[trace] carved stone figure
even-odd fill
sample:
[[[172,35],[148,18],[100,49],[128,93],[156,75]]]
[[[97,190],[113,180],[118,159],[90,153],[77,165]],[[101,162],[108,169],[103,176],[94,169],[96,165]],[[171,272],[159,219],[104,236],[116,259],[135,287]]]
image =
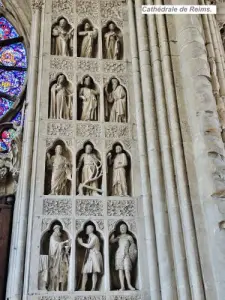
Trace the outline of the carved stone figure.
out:
[[[127,196],[128,194],[127,182],[126,173],[126,167],[128,166],[128,162],[126,154],[124,153],[122,148],[120,145],[116,145],[115,150],[116,154],[112,160],[112,154],[110,151],[108,154],[109,164],[113,164],[112,183],[112,191],[111,195],[114,196]]]
[[[79,99],[83,100],[82,101],[81,111],[82,109],[82,111],[80,119],[83,121],[97,121],[98,117],[97,118],[98,112],[97,114],[98,104],[98,97],[99,93],[92,87],[92,80],[90,76],[86,76],[83,80],[83,84],[79,91]]]
[[[104,46],[105,58],[107,59],[111,59],[116,60],[120,59],[121,53],[121,43],[119,34],[114,23],[112,21],[108,26],[108,30],[104,35]]]
[[[80,53],[79,56],[82,57],[91,58],[95,57],[94,55],[94,51],[96,40],[98,35],[98,31],[96,28],[92,28],[91,24],[89,22],[85,22],[84,26],[84,30],[78,31],[78,36],[82,38],[81,45]]]
[[[61,230],[61,226],[56,224],[53,228],[53,232],[50,238],[49,251],[49,279],[48,290],[51,291],[65,291],[67,288],[68,275],[69,265],[69,253],[71,241],[69,240],[63,241],[62,237],[60,236],[62,235]]]
[[[70,163],[66,157],[61,154],[63,150],[61,145],[57,145],[55,148],[55,153],[56,154],[51,157],[49,153],[47,153],[47,167],[51,169],[52,170],[51,185],[51,195],[67,195],[71,192],[68,189],[68,180],[70,181],[72,180],[72,176]]]
[[[93,152],[93,148],[92,144],[86,144],[85,148],[85,152],[81,155],[78,161],[77,172],[82,168],[81,175],[81,182],[78,187],[79,195],[88,195],[90,196],[99,195],[99,192],[103,192],[98,188],[98,181],[102,176],[102,165],[100,159],[98,159],[97,155]]]
[[[126,278],[127,286],[129,290],[135,290],[131,283],[131,272],[132,270],[137,257],[137,247],[132,236],[131,235],[127,233],[127,225],[125,224],[121,224],[120,227],[120,235],[116,237],[113,234],[110,239],[110,243],[118,243],[118,248],[115,254],[115,270],[119,272],[119,279],[122,291],[125,290],[125,283],[124,272]]]
[[[106,113],[106,119],[110,121],[111,122],[127,122],[127,101],[126,92],[123,86],[121,85],[120,84],[118,79],[114,78],[112,78],[110,82],[106,85],[105,90],[106,98],[105,107],[106,105],[106,110],[105,115]],[[109,89],[109,83],[111,86],[110,92]]]
[[[61,18],[56,25],[53,26],[52,31],[52,49],[51,54],[54,55],[68,56],[72,56],[73,50],[73,41],[74,29],[70,26],[68,22],[65,18]]]
[[[92,274],[92,291],[95,291],[98,278],[98,274],[101,274],[103,271],[103,260],[102,255],[100,251],[100,241],[98,237],[94,232],[94,226],[92,225],[88,225],[86,229],[86,232],[89,238],[87,243],[83,242],[82,238],[78,238],[78,242],[82,247],[86,248],[85,258],[84,259],[82,271],[81,270],[82,276],[81,291],[85,291],[88,278],[88,274]]]
[[[60,74],[57,79],[56,83],[52,85],[51,89],[50,98],[50,111],[49,115],[50,119],[68,119],[66,120],[72,119],[72,106],[73,92],[71,84],[68,81],[65,75],[61,74]]]

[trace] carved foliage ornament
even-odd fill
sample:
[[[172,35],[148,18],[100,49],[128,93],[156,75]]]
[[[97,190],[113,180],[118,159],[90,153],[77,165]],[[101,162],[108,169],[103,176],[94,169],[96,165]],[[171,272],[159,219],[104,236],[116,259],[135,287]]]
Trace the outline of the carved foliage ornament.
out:
[[[42,0],[32,0],[32,4],[30,5],[32,5],[32,9],[35,10],[39,10],[37,9],[41,10],[44,3],[44,1]]]
[[[44,198],[43,207],[43,214],[46,215],[71,215],[72,213],[72,204],[71,200],[66,200],[68,199],[63,200],[45,199]]]
[[[96,138],[100,138],[101,136],[102,130],[101,125],[97,124],[94,124],[90,123],[92,124],[77,124],[77,136],[92,138],[92,137]]]
[[[107,211],[109,216],[135,216],[136,212],[135,203],[133,200],[108,200],[107,205]]]
[[[60,135],[69,137],[73,135],[73,124],[63,123],[49,123],[48,126],[48,132],[47,130],[48,135],[52,135],[53,136],[58,135],[56,136]]]
[[[94,0],[77,0],[77,14],[80,16],[85,17],[89,16],[88,17],[98,18],[98,12],[99,10],[98,5],[98,1]]]
[[[77,215],[82,216],[103,216],[103,204],[102,200],[94,200],[85,199],[81,200],[77,200],[76,203],[76,209]]]

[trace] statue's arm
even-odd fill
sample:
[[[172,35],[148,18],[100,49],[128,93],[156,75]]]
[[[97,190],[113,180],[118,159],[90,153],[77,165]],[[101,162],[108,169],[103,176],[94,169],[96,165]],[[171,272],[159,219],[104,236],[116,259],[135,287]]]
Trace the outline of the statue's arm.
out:
[[[83,162],[84,156],[83,154],[82,154],[78,162],[77,169],[78,171],[81,167]]]
[[[119,241],[119,237],[116,237],[115,239],[114,235],[115,234],[113,234],[110,239],[110,243],[115,243]]]
[[[95,245],[95,237],[93,237],[89,243],[83,243],[82,241],[81,246],[82,246],[88,249],[90,249],[94,247]]]
[[[52,35],[56,37],[59,36],[59,32],[57,27],[54,27],[52,31]]]

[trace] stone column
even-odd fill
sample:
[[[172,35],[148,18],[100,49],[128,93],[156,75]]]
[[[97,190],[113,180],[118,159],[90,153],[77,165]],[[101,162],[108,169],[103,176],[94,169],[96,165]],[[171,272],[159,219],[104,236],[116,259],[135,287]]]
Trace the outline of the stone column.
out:
[[[134,7],[133,0],[128,0],[128,11],[129,17],[130,37],[131,53],[132,61],[132,68],[134,88],[135,98],[135,102],[137,125],[138,144],[139,150],[140,162],[140,166],[142,181],[143,202],[143,206],[145,226],[145,230],[147,253],[147,263],[149,275],[150,293],[150,298],[156,300],[160,300],[161,296],[159,278],[159,273],[157,259],[156,241],[154,224],[154,220],[152,204],[150,185],[149,169],[148,164],[148,157],[146,141],[146,135],[144,125],[144,114],[143,109],[141,83],[139,62],[139,58],[137,41],[136,28]]]
[[[136,10],[136,23],[138,36],[138,40],[140,63],[141,79],[144,107],[144,112],[146,133],[148,153],[150,177],[151,181],[152,197],[156,236],[160,278],[161,292],[161,299],[170,300],[177,300],[177,294],[173,267],[173,257],[171,251],[171,246],[170,229],[167,212],[166,195],[164,187],[162,166],[157,127],[155,103],[155,97],[150,64],[150,52],[148,42],[148,32],[145,17],[141,12],[142,0],[135,0]]]
[[[22,168],[20,175],[17,191],[14,212],[12,232],[13,232],[11,243],[9,267],[6,298],[9,300],[21,300],[23,291],[23,280],[25,256],[28,217],[29,203],[31,181],[33,149],[35,123],[36,103],[37,93],[38,71],[39,52],[40,34],[41,12],[42,4],[43,4],[41,0],[34,0],[32,4],[33,12],[31,32],[28,78],[27,101],[27,109],[24,130],[23,147],[22,160],[21,164]]]

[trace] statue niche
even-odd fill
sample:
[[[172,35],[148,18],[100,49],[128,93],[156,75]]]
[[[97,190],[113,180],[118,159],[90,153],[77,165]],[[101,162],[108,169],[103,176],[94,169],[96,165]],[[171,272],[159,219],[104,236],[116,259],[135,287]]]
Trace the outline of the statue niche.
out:
[[[72,56],[73,54],[73,42],[74,30],[67,20],[66,18],[62,17],[52,26],[51,43],[51,54],[53,55],[66,56]]]
[[[65,146],[66,145],[60,140],[54,143],[53,147],[48,150],[46,156],[45,189],[45,195],[70,195],[71,193],[72,171],[72,167],[70,162],[71,160],[71,155],[69,151]]]
[[[95,225],[90,221],[85,224],[83,231],[78,234],[77,241],[77,249],[76,253],[77,257],[76,262],[77,271],[76,269],[77,277],[77,289],[81,291],[98,291],[103,289],[102,275],[104,271],[103,264],[103,240],[100,233],[96,229]]]
[[[64,74],[59,74],[56,79],[50,86],[49,97],[49,118],[52,119],[71,120],[72,118],[73,104],[73,87],[71,83],[69,82]]]
[[[78,152],[77,157],[77,191],[79,195],[83,196],[97,196],[101,195],[102,191],[101,189],[103,172],[102,171],[102,165],[99,153],[95,150],[93,145],[91,142],[87,142],[86,144],[85,142],[83,149]]]
[[[88,75],[86,75],[82,80],[77,89],[78,91],[77,100],[78,98],[77,105],[77,118],[78,120],[87,121],[98,121],[99,111],[99,91],[96,84],[94,82],[92,78]]]
[[[105,120],[111,122],[127,122],[127,94],[125,88],[122,86],[117,78],[111,78],[104,88],[105,104]]]
[[[108,152],[107,157],[108,166],[107,175],[107,183],[108,195],[111,196],[126,196],[131,195],[131,160],[129,154],[125,151],[120,143],[115,143],[110,151]]]
[[[137,267],[136,269],[137,263],[137,245],[136,240],[133,234],[129,231],[126,222],[120,221],[115,227],[114,231],[111,235],[109,239],[110,261],[111,290],[116,290],[120,289],[121,291],[128,290],[135,290],[134,286],[137,278]]]
[[[98,49],[98,30],[95,28],[93,26],[89,20],[85,19],[79,26],[78,24],[77,33],[77,39],[78,43],[77,50],[77,56],[80,57],[91,58],[95,58],[97,57]]]
[[[50,230],[46,232],[43,236],[41,241],[40,252],[39,266],[38,281],[38,289],[48,291],[67,291],[68,287],[68,276],[70,261],[71,241],[68,236],[68,235],[63,229],[62,224],[58,221],[56,221],[51,224]]]
[[[103,43],[103,58],[106,59],[119,60],[123,59],[123,39],[121,31],[116,25],[114,22],[111,21],[110,20],[102,30],[102,34],[103,40],[102,45]]]

